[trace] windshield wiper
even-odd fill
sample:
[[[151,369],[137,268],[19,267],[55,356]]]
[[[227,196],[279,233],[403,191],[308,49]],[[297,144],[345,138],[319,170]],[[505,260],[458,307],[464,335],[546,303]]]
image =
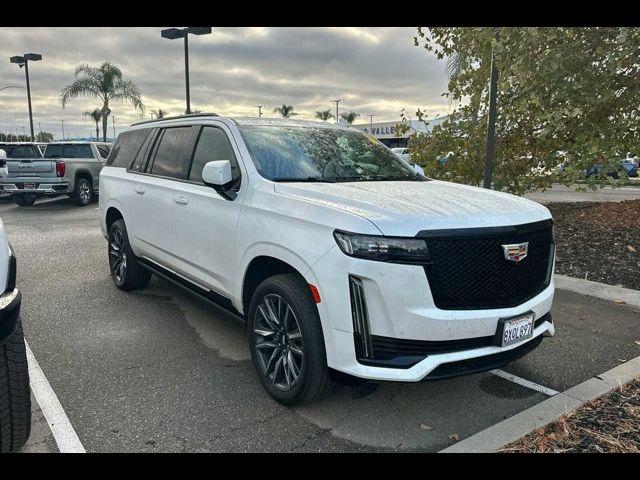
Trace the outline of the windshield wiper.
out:
[[[271,179],[272,181],[277,182],[314,182],[331,183],[335,183],[334,180],[326,178],[310,176],[308,177],[297,178],[293,177],[276,177]]]
[[[390,175],[367,175],[362,178],[366,181],[412,181],[417,179],[414,177],[401,177]]]

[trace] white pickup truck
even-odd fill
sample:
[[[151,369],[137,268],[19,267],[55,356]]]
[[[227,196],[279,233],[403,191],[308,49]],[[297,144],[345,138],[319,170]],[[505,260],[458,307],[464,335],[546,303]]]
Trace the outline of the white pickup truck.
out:
[[[10,193],[15,203],[21,206],[32,206],[38,197],[66,194],[73,198],[75,204],[81,206],[89,205],[99,187],[99,174],[110,150],[111,143],[86,142],[54,142],[47,145],[43,157],[37,145],[33,144],[33,156],[26,155],[26,151],[7,152],[7,163],[8,171],[6,177],[0,177],[0,192]]]

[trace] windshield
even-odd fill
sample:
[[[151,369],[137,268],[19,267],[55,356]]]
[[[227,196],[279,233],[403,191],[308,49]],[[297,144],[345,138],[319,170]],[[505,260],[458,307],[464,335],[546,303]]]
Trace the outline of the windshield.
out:
[[[73,144],[65,145],[57,144],[47,145],[45,152],[44,158],[93,158],[93,153],[89,144]]]
[[[0,149],[4,150],[7,154],[7,158],[12,159],[28,159],[41,158],[41,155],[35,146],[29,145],[20,145],[0,144]]]
[[[250,152],[257,169],[262,176],[273,181],[313,181],[336,182],[387,180],[406,181],[422,181],[427,180],[413,172],[411,168],[396,157],[391,151],[374,139],[359,132],[336,129],[309,127],[255,126],[240,127],[241,134]]]

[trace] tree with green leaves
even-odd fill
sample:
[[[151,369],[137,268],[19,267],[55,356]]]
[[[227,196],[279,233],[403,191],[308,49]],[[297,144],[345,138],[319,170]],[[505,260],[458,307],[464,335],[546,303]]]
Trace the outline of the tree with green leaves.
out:
[[[84,116],[88,116],[89,117],[95,122],[96,130],[96,140],[99,140],[99,124],[102,117],[102,113],[101,109],[97,108],[95,110],[89,111],[84,112]]]
[[[331,110],[326,110],[322,111],[317,111],[315,117],[325,122],[332,118],[335,118],[333,114],[332,115]]]
[[[282,104],[282,106],[274,109],[274,113],[278,113],[279,114],[284,118],[289,118],[292,116],[298,115],[298,113],[294,112],[294,107],[291,105]]]
[[[350,125],[361,115],[355,112],[351,111],[349,112],[340,114],[340,117],[343,119]]]
[[[141,100],[141,93],[137,86],[130,80],[125,79],[120,68],[109,62],[103,62],[100,66],[96,67],[84,64],[78,66],[74,72],[75,79],[71,84],[63,88],[61,95],[63,109],[71,99],[83,96],[100,99],[103,105],[101,109],[103,133],[103,141],[106,141],[108,122],[108,117],[111,113],[110,104],[114,101],[130,102],[136,110],[144,111],[144,106]]]
[[[492,48],[498,71],[497,110],[493,184],[494,188],[520,194],[531,190],[548,188],[555,181],[569,186],[583,180],[593,187],[620,183],[604,174],[584,180],[584,171],[596,164],[615,164],[630,150],[637,150],[640,145],[640,71],[640,30],[626,27],[546,27],[490,28],[435,27],[418,29],[414,44],[434,53],[441,59],[447,59],[448,87],[445,97],[460,103],[448,120],[434,127],[430,135],[415,134],[411,138],[412,160],[421,164],[429,175],[477,185],[482,181],[486,142],[489,74]],[[448,162],[438,161],[452,151]],[[424,113],[418,110],[417,117],[424,120]]]

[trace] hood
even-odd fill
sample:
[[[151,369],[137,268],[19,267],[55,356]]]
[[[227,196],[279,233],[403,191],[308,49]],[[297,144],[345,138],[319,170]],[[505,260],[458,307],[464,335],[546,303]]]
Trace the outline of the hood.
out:
[[[280,194],[295,197],[341,210],[366,218],[376,225],[384,235],[397,236],[413,236],[422,230],[433,230],[455,228],[468,228],[515,225],[549,219],[551,215],[547,208],[535,202],[513,195],[471,186],[433,180],[422,182],[362,182],[332,183],[275,183],[275,191]]]

